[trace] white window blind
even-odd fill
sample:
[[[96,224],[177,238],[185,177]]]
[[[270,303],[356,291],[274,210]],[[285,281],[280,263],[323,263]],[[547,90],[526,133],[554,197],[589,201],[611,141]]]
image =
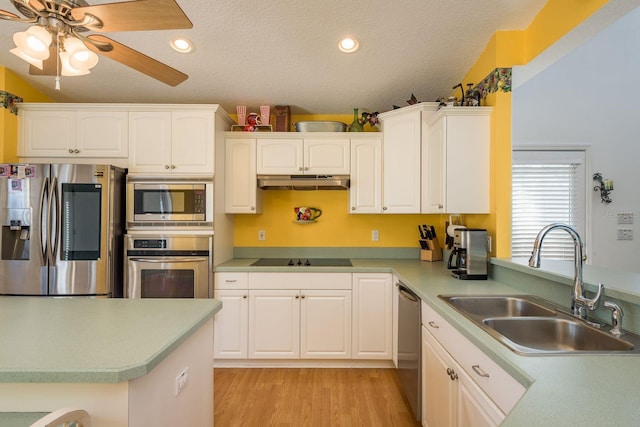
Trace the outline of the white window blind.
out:
[[[530,257],[536,235],[543,227],[551,223],[560,222],[573,226],[585,241],[585,192],[584,151],[514,151],[512,174],[512,257]],[[560,230],[554,230],[545,237],[541,255],[546,258],[572,260],[574,255],[573,239],[565,232]]]

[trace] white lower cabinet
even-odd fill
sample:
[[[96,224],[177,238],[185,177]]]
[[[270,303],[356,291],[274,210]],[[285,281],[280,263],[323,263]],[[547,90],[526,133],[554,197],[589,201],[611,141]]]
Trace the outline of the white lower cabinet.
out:
[[[353,349],[352,358],[357,359],[381,359],[388,360],[392,358],[393,346],[393,331],[392,304],[393,288],[392,275],[388,273],[369,274],[365,273],[353,273]]]
[[[299,291],[285,290],[252,290],[249,294],[249,350],[248,357],[252,358],[285,359],[295,359],[300,357],[300,318]]]
[[[285,359],[334,358],[344,359],[351,357],[351,290],[250,290],[249,295],[249,358]]]
[[[237,273],[214,273],[215,286],[214,297],[222,302],[224,308],[215,315],[214,330],[214,359],[246,359],[248,354],[248,312],[249,306],[248,273],[244,272]]]
[[[249,305],[248,294],[248,290],[215,290],[215,298],[221,301],[224,309],[219,311],[216,315],[214,325],[214,358],[231,359],[243,359],[247,357],[248,353],[247,349],[248,339],[248,309]]]
[[[422,424],[427,427],[445,427],[449,426],[470,427],[498,426],[524,393],[525,388],[495,363],[431,308],[422,302]]]

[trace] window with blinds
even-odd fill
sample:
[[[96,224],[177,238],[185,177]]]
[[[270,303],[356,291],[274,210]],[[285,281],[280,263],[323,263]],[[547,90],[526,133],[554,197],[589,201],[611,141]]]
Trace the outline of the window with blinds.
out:
[[[513,151],[512,182],[512,257],[530,257],[535,238],[540,229],[551,223],[560,222],[573,226],[585,241],[585,170],[584,165],[585,153],[581,151]],[[553,230],[545,238],[541,257],[553,259],[573,260],[574,252],[573,240],[565,231]]]

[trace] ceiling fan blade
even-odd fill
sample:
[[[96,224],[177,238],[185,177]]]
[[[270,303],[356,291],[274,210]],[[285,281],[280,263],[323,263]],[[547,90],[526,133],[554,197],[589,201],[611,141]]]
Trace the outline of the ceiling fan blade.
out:
[[[81,7],[77,7],[72,10],[72,17],[77,20],[82,20],[86,13],[90,14],[99,18],[104,25],[100,28],[89,27],[95,32],[112,32],[146,30],[179,29],[188,29],[194,26],[175,0],[140,0],[126,2]]]
[[[0,10],[0,19],[15,20],[17,20],[22,19],[17,15],[12,13],[4,10]]]
[[[171,86],[176,86],[186,80],[189,76],[181,72],[135,50],[104,36],[95,34],[88,36],[88,39],[96,41],[100,43],[108,43],[112,45],[113,49],[109,51],[102,50],[89,42],[86,44],[88,48],[97,53],[106,56],[110,58]]]

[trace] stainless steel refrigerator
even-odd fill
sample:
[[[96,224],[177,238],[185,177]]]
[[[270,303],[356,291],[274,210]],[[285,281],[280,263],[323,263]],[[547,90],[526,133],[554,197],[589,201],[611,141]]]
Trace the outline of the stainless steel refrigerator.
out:
[[[122,297],[125,171],[109,165],[35,164],[0,165],[0,291],[0,295],[97,296]]]

